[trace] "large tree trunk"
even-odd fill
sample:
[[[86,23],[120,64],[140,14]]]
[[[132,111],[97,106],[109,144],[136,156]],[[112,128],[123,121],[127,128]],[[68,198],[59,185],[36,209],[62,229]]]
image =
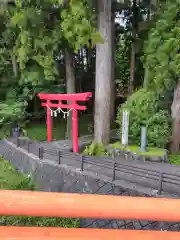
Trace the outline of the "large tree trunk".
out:
[[[130,95],[132,94],[134,87],[135,70],[135,64],[136,48],[135,42],[136,36],[136,32],[134,29],[132,32],[132,36],[131,51],[131,55],[130,70],[130,77],[128,91]]]
[[[116,92],[115,75],[115,64],[116,50],[115,33],[115,13],[113,13],[112,16],[112,55],[111,72],[111,79],[112,83],[111,90],[111,124],[113,124],[115,117],[115,108]]]
[[[175,89],[174,93],[174,97],[173,102],[171,108],[173,123],[173,131],[172,135],[171,150],[173,152],[179,152],[180,150],[180,81],[178,81],[178,82]]]
[[[14,77],[17,77],[18,75],[18,65],[16,60],[16,56],[12,53],[11,54],[11,58],[13,70]]]
[[[149,68],[148,70],[147,66],[145,66],[144,80],[143,84],[143,88],[149,89],[148,88],[150,83],[149,80]]]
[[[137,1],[135,0],[131,1],[133,2],[132,5],[133,3],[132,10],[132,37],[131,50],[131,54],[130,71],[130,77],[128,90],[129,94],[132,94],[134,87],[135,70],[135,65],[136,49],[136,40],[137,24],[138,26],[137,19],[137,12],[136,14]]]
[[[73,64],[72,51],[70,49],[66,48],[65,51],[65,59],[66,77],[66,83],[67,93],[69,94],[74,93],[76,92],[75,81],[74,68]],[[67,116],[67,121],[66,138],[68,139],[72,139],[72,113],[70,110],[70,113],[68,117]],[[69,104],[72,102],[68,102]]]
[[[98,29],[100,33],[104,40],[104,44],[97,44],[96,49],[96,72],[95,95],[95,111],[94,122],[95,126],[94,137],[94,141],[98,143],[103,142],[101,143],[107,144],[110,139],[110,124],[111,92],[112,81],[111,80],[111,71],[112,49],[112,33],[111,26],[112,28],[111,17],[111,12],[112,0],[98,0]]]
[[[173,128],[172,139],[171,148],[171,152],[176,153],[178,153],[180,150],[180,120],[177,120],[177,122],[174,118],[173,120]]]

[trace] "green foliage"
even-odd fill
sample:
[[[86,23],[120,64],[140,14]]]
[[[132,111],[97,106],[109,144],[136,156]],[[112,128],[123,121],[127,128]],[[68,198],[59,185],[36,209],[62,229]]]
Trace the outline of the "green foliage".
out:
[[[155,91],[161,92],[165,89],[170,89],[175,81],[176,81],[177,77],[180,73],[179,68],[180,70],[180,54],[179,50],[180,40],[180,19],[178,19],[178,15],[180,10],[180,2],[177,0],[168,1],[164,4],[158,20],[156,23],[154,28],[152,28],[149,34],[149,37],[145,45],[144,65],[145,69],[145,79],[144,86],[147,88],[151,87],[152,88],[157,90]]]
[[[26,84],[35,85],[43,84],[47,80],[54,84],[55,81],[60,82],[60,78],[62,79],[60,71],[64,71],[60,65],[62,65],[64,54],[63,55],[65,47],[70,47],[76,52],[82,47],[96,44],[98,42],[102,42],[102,39],[96,29],[93,9],[88,0],[78,1],[80,0],[71,0],[65,3],[63,0],[32,0],[24,1],[24,7],[22,7],[22,0],[16,0],[15,2],[16,6],[13,8],[9,6],[3,6],[3,10],[0,9],[0,88],[3,93],[2,100],[4,105],[0,106],[1,112],[1,117],[4,122],[6,118],[4,115],[10,116],[11,112],[13,117],[16,111],[17,115],[22,112],[23,114],[22,107],[26,105],[22,105],[16,100],[13,105],[6,101],[7,96],[6,92],[9,86],[10,85],[14,84],[18,86]],[[32,99],[33,94],[30,90],[27,95]],[[48,90],[48,92],[52,91],[52,88]],[[54,92],[59,92],[59,90],[53,91]],[[6,110],[7,114],[2,110]]]
[[[148,129],[148,146],[166,147],[166,146],[170,139],[171,132],[170,109],[170,101],[175,83],[179,76],[180,62],[180,53],[179,49],[180,43],[180,19],[177,18],[180,10],[180,2],[177,0],[172,1],[166,1],[162,8],[154,28],[151,28],[148,39],[145,45],[145,53],[143,58],[145,70],[145,78],[144,83],[145,89],[141,89],[132,95],[118,112],[117,121],[121,126],[122,113],[123,109],[128,109],[130,112],[130,136],[135,143],[139,143],[140,137],[140,129],[142,125],[146,126]]]
[[[95,156],[101,156],[108,155],[108,152],[105,146],[101,143],[92,143],[91,145],[87,146],[86,147],[83,153],[86,155]]]
[[[0,189],[9,189],[13,190],[14,189],[24,189],[35,190],[36,188],[34,184],[30,175],[23,175],[16,171],[10,163],[2,158],[0,158]]]
[[[118,84],[128,84],[129,79],[130,75],[130,41],[129,41],[127,36],[124,33],[123,37],[120,37],[119,42],[117,46],[116,55],[116,80]]]
[[[68,8],[62,10],[62,15],[61,13],[62,20],[63,20],[61,24],[63,35],[68,42],[71,47],[77,51],[79,48],[85,45],[89,45],[90,38],[93,45],[97,43],[97,42],[101,42],[103,41],[99,34],[96,31],[96,30],[94,22],[94,17],[92,9],[87,0],[81,0],[83,1],[75,0],[71,0],[68,6]]]
[[[169,163],[171,164],[180,165],[180,154],[170,154],[168,157]]]
[[[159,103],[159,96],[155,92],[151,91],[146,91],[145,89],[141,89],[135,93],[128,99],[126,103],[119,107],[117,117],[117,122],[120,126],[120,133],[121,135],[122,123],[122,115],[124,108],[130,112],[130,130],[129,134],[130,138],[134,143],[139,144],[140,142],[140,138],[141,126],[146,126],[148,130],[148,146],[154,146],[164,148],[169,141],[171,132],[170,129],[170,116],[167,110],[161,110]]]
[[[21,73],[21,79],[31,82],[38,82],[40,76],[39,72],[41,71],[41,78],[45,78],[47,80],[53,80],[57,77],[58,73],[57,69],[56,58],[59,57],[60,49],[64,49],[68,45],[76,51],[85,45],[88,45],[91,38],[92,45],[102,41],[100,35],[98,34],[94,25],[94,17],[92,8],[87,0],[79,1],[80,0],[70,1],[65,6],[61,3],[65,1],[59,0],[33,1],[35,0],[25,1],[25,8],[21,8],[19,0],[17,0],[15,10],[10,14],[7,26],[6,35],[12,35],[11,32],[15,32],[16,34],[14,38],[13,44],[11,44],[11,49],[16,57]],[[28,66],[31,65],[31,70],[27,71]],[[35,66],[36,70],[32,70]],[[42,70],[44,75],[42,77]],[[24,77],[25,73],[27,77]],[[38,65],[39,71],[37,68]],[[29,76],[27,76],[29,72]]]
[[[68,45],[76,51],[85,45],[89,45],[90,41],[92,45],[102,41],[101,36],[97,33],[95,25],[93,9],[88,0],[78,1],[80,0],[70,1],[65,6],[63,0],[45,0],[47,1],[39,0],[40,1],[30,0],[24,2],[24,7],[23,9],[21,0],[15,0],[16,6],[15,8],[7,7],[6,11],[2,11],[2,25],[0,31],[0,78],[2,73],[6,75],[8,78],[14,73],[12,57],[14,58],[18,73],[18,80],[21,84],[28,83],[38,84],[42,79],[47,80],[53,80],[58,79],[58,71],[57,60]]]
[[[26,106],[24,102],[17,102],[19,101],[12,103],[7,102],[5,103],[1,103],[0,106],[0,123],[3,123],[17,121],[21,121],[24,116],[25,110],[25,106]]]
[[[24,9],[18,8],[11,16],[8,27],[17,32],[17,36],[15,40],[15,44],[12,49],[17,58],[17,62],[19,63],[20,71],[23,73],[31,61],[31,65],[38,66],[42,69],[45,79],[49,80],[53,80],[57,74],[57,70],[56,68],[54,54],[62,37],[61,38],[60,18],[55,13],[53,8],[51,4],[44,3],[41,7],[37,5],[33,1],[29,1]],[[38,76],[38,72],[31,70],[30,77],[29,78],[32,82],[34,77],[34,80],[39,81]],[[50,18],[52,13],[54,16],[53,20]],[[55,22],[50,25],[51,21]],[[49,7],[49,11],[47,10]]]
[[[10,123],[10,124],[15,121],[21,123],[25,117],[25,112],[27,105],[27,101],[29,98],[29,90],[27,87],[21,88],[18,87],[18,86],[15,88],[8,88],[8,90],[6,93],[6,100],[2,102],[0,102],[0,123],[6,123],[4,124]]]
[[[149,146],[154,146],[166,148],[168,143],[169,143],[171,135],[171,127],[170,116],[167,110],[160,110],[157,112],[149,118],[147,122],[148,134],[148,140]]]

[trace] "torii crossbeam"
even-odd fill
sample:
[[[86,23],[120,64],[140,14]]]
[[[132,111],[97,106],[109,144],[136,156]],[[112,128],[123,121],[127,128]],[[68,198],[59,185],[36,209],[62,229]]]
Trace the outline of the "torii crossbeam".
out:
[[[51,112],[50,108],[54,108],[58,109],[59,108],[64,109],[68,109],[72,110],[72,131],[73,147],[73,151],[77,153],[78,151],[78,110],[86,110],[86,106],[82,106],[78,104],[78,102],[83,101],[87,101],[92,97],[92,93],[91,92],[88,92],[84,93],[64,94],[50,94],[42,93],[38,94],[39,98],[44,101],[41,105],[47,108],[47,138],[48,142],[52,142],[52,119]],[[65,104],[61,102],[63,101],[71,101],[70,105],[69,103]],[[58,101],[58,103],[53,103],[53,101]]]

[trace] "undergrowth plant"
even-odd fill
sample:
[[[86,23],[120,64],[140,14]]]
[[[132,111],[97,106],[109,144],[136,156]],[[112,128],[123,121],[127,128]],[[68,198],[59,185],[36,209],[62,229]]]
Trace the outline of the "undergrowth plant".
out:
[[[94,143],[90,144],[88,147],[87,145],[83,153],[86,155],[95,156],[101,156],[108,155],[108,152],[105,146],[101,143]]]

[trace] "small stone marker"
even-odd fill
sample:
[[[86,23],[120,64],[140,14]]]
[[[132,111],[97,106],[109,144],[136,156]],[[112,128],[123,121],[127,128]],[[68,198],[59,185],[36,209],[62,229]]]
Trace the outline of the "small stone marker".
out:
[[[123,110],[122,123],[122,142],[121,140],[122,145],[128,145],[128,140],[129,124],[129,112],[125,110],[124,112]]]
[[[141,152],[146,152],[147,148],[147,128],[143,126],[142,128],[141,126]]]

